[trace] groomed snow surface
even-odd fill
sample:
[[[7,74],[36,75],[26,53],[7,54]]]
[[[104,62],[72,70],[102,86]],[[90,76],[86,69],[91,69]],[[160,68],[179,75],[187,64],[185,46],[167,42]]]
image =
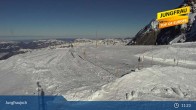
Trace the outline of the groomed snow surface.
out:
[[[51,49],[47,48],[33,51],[23,54],[13,56],[9,59],[0,61],[0,95],[38,95],[38,87],[40,85],[46,95],[63,95],[66,100],[73,101],[79,100],[90,101],[107,101],[150,100],[162,100],[166,101],[171,100],[196,100],[196,43],[185,43],[183,44],[177,44],[166,46],[128,46],[114,45],[110,46],[102,45],[97,46],[90,44],[86,44],[82,46],[76,46],[73,48],[59,48]],[[142,60],[138,63],[139,56]]]

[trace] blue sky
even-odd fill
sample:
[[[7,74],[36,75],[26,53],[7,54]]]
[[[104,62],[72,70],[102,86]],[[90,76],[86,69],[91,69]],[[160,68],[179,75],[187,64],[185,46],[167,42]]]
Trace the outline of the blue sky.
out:
[[[135,35],[138,31],[151,21],[155,17],[157,12],[166,10],[174,8],[178,6],[183,0],[0,0],[0,37],[5,36],[17,36],[34,37],[38,36],[53,37],[94,37],[97,30],[99,37],[131,37]]]

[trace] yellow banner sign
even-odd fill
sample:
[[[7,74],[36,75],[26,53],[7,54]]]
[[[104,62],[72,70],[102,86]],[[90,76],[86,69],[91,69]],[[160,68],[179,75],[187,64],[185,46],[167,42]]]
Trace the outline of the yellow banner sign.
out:
[[[186,16],[184,17],[172,20],[165,21],[161,21],[159,24],[159,29],[160,29],[173,26],[184,24],[188,23],[188,16]]]
[[[157,13],[157,20],[165,19],[168,18],[177,16],[181,15],[185,15],[189,13],[190,13],[190,7],[188,6],[186,7],[180,8],[172,10],[170,10],[162,12]]]
[[[191,13],[190,12],[190,7],[188,6],[186,7],[180,8],[172,10],[170,10],[162,12],[157,13],[157,19],[159,22],[159,27],[160,29],[173,26],[184,24],[188,23],[189,19],[187,14]]]

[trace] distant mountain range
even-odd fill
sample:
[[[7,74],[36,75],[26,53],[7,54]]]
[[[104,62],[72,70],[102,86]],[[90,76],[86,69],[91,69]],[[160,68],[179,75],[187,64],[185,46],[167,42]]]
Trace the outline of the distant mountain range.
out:
[[[131,41],[126,45],[165,45],[174,43],[185,42],[191,42],[196,41],[196,19],[195,21],[196,13],[196,0],[184,0],[183,2],[178,8],[185,6],[190,6],[191,8],[191,12],[189,15],[189,23],[181,25],[169,27],[168,28],[158,29],[158,21],[155,19],[154,19],[147,25],[136,34],[132,41]]]
[[[98,45],[126,45],[130,40],[130,38],[123,38],[105,39],[83,39],[70,39],[65,38],[67,39],[56,39],[38,40],[24,40],[18,41],[0,41],[0,60],[3,60],[8,58],[14,55],[29,52],[34,49],[38,49],[45,48],[49,47],[50,49],[57,48],[67,48],[72,47],[76,45],[80,45],[87,44],[91,45],[94,44],[95,46],[96,42]]]
[[[17,54],[21,54],[27,52],[28,49],[37,49],[44,48],[50,46],[62,44],[64,43],[64,41],[58,40],[39,40],[35,41],[4,41],[0,42],[0,60],[3,60],[8,58],[12,56]]]

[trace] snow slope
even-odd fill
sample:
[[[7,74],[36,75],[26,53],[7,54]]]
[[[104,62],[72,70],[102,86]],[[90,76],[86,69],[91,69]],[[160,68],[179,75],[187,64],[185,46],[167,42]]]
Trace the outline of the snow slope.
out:
[[[195,81],[196,75],[196,70],[189,69],[178,67],[173,67],[171,66],[167,67],[155,66],[153,67],[144,69],[127,75],[108,84],[104,86],[103,86],[101,90],[96,92],[92,97],[92,100],[196,100],[196,79]]]
[[[38,50],[23,54],[14,56],[6,60],[0,62],[0,89],[1,87],[0,94],[3,95],[19,95],[26,94],[28,95],[37,94],[37,87],[36,83],[39,82],[42,87],[47,95],[63,94],[70,90],[77,88],[84,88],[89,91],[89,95],[91,91],[99,89],[100,86],[109,82],[115,78],[114,76],[110,74],[106,71],[101,68],[95,66],[87,61],[84,60],[74,52],[74,49],[56,49],[52,50],[48,49],[41,49],[43,50]]]
[[[183,66],[187,66],[191,65],[195,67],[196,67],[196,59],[195,57],[196,53],[196,49],[195,47],[196,43],[186,43],[184,46],[183,44],[181,45],[165,46],[164,48],[150,51],[146,52],[142,54],[138,54],[138,56],[143,56],[147,59],[160,62],[174,65]]]
[[[37,95],[38,91],[38,86],[40,85],[46,95],[63,95],[66,100],[120,100],[196,100],[196,67],[195,63],[196,61],[195,57],[196,51],[195,49],[196,43],[186,43],[182,44],[176,44],[168,46],[118,46],[120,45],[113,46],[99,45],[97,46],[89,44],[72,48],[61,48],[51,49],[47,48],[38,50],[33,50],[23,54],[13,56],[5,60],[0,60],[0,95]],[[138,58],[139,56],[144,58],[142,67],[138,71]]]

